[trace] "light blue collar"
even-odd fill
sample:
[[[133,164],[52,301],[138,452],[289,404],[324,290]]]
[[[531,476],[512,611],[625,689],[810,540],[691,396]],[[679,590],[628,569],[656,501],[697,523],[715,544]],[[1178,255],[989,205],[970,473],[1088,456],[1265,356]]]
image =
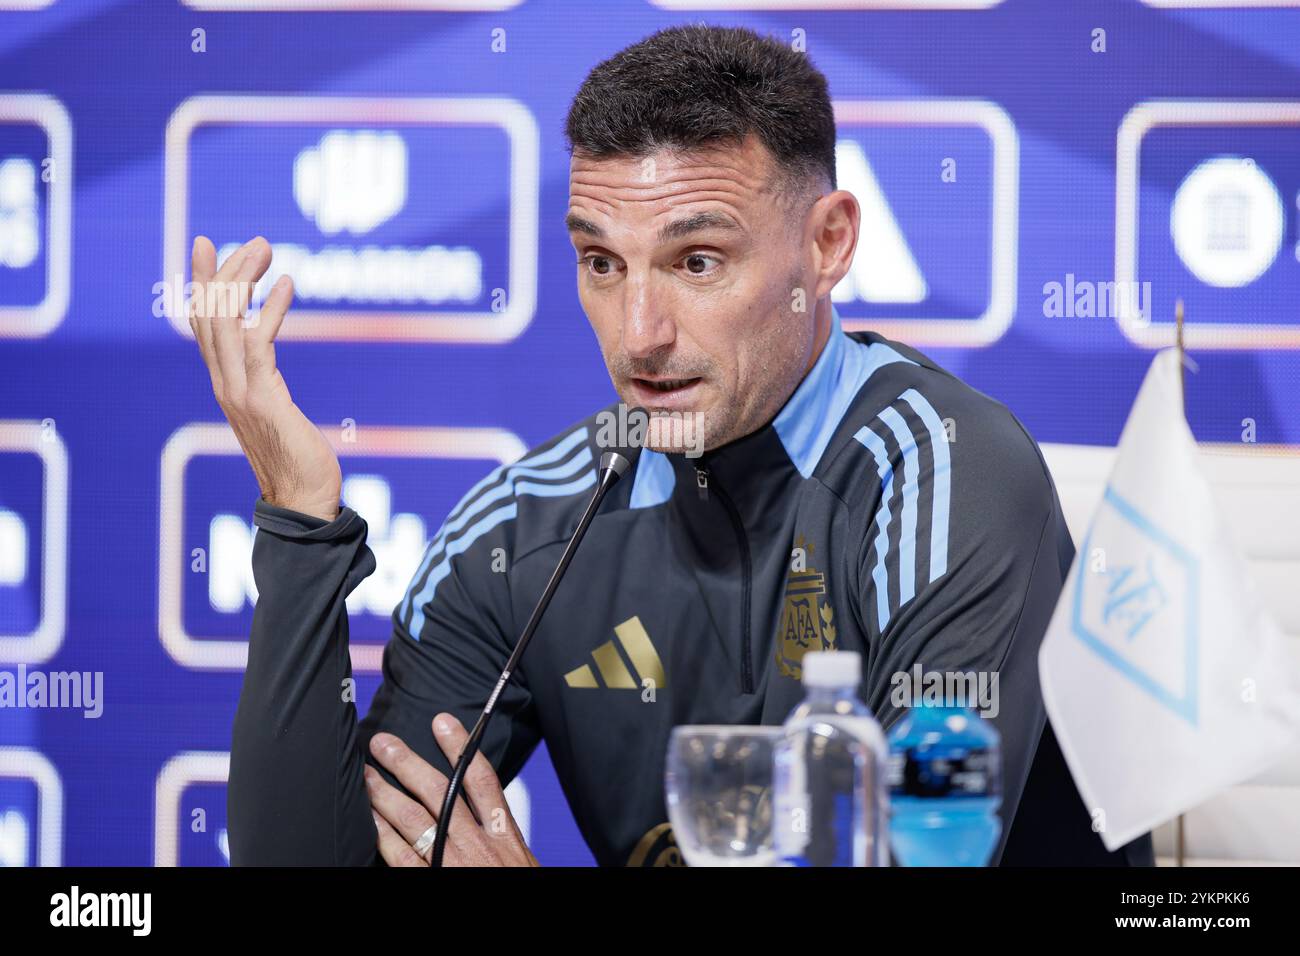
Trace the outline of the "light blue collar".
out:
[[[881,341],[869,346],[852,339],[844,333],[839,312],[832,305],[832,324],[828,338],[817,360],[771,423],[791,461],[805,479],[812,475],[837,429],[859,391],[876,369],[893,362],[914,363]],[[646,449],[640,454],[631,501],[632,508],[652,506],[666,501],[671,494],[675,481],[671,464],[664,455]]]
[[[790,458],[802,476],[808,479],[815,470],[835,432],[861,388],[878,368],[894,362],[915,363],[880,341],[869,346],[847,336],[843,331],[839,312],[832,305],[832,325],[828,339],[819,358],[772,423]]]
[[[832,325],[826,342],[817,360],[778,414],[772,424],[792,461],[805,478],[811,475],[847,405],[836,413],[837,385],[842,381],[847,348],[850,343],[843,332],[839,312],[832,305]]]

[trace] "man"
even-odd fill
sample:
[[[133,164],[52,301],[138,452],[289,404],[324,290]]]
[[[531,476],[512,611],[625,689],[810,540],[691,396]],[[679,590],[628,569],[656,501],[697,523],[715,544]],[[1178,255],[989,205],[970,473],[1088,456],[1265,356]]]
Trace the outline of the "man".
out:
[[[864,658],[862,695],[886,728],[899,716],[898,677],[914,672],[997,675],[1004,832],[995,857],[1003,863],[1150,863],[1150,837],[1107,855],[1071,782],[1045,718],[1037,681],[1036,653],[1073,551],[1050,478],[1033,441],[1009,412],[910,349],[870,333],[844,334],[829,294],[852,264],[861,215],[853,195],[835,188],[835,127],[825,80],[804,55],[743,29],[690,26],[661,31],[594,68],[575,98],[565,125],[572,151],[567,227],[578,258],[578,291],[620,398],[669,422],[702,422],[703,455],[688,446],[690,429],[662,428],[602,505],[517,673],[505,690],[450,827],[447,864],[534,865],[500,790],[544,739],[581,832],[601,865],[677,862],[662,795],[668,733],[675,724],[779,724],[801,697],[800,660],[809,649],[857,650]],[[260,482],[253,567],[260,594],[234,731],[228,804],[232,863],[425,864],[449,769],[590,496],[610,431],[595,414],[480,481],[445,519],[395,613],[380,688],[361,726],[342,688],[350,673],[344,598],[374,567],[361,516],[339,505],[341,469],[327,442],[293,403],[275,365],[273,342],[289,304],[292,283],[283,278],[270,292],[255,328],[238,322],[248,296],[219,308],[197,293],[191,317],[217,396]],[[199,237],[192,264],[199,291],[258,279],[269,265],[269,244],[255,238],[217,270],[213,244]]]

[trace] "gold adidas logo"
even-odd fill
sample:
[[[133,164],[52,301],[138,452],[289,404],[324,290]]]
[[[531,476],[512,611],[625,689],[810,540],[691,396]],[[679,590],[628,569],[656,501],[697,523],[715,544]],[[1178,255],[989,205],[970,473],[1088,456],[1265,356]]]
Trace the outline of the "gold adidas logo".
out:
[[[565,682],[569,687],[578,688],[640,689],[650,680],[649,686],[659,689],[667,687],[663,665],[639,617],[635,616],[615,626],[615,637],[596,648],[591,654],[596,670],[589,664],[584,664],[565,674]],[[638,678],[627,668],[630,663]]]

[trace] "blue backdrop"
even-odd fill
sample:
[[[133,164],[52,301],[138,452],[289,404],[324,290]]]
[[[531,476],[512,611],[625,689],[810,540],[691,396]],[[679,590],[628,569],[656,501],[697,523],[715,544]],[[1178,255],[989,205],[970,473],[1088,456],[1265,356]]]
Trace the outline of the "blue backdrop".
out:
[[[568,160],[561,129],[568,102],[590,66],[657,28],[690,20],[749,25],[803,46],[829,78],[840,125],[839,178],[864,204],[864,236],[855,269],[835,295],[842,315],[918,345],[1015,411],[1039,440],[1113,445],[1154,348],[1169,341],[1174,300],[1183,298],[1201,371],[1191,382],[1187,412],[1199,440],[1300,445],[1300,323],[1300,9],[1279,0],[1242,9],[1188,9],[1173,0],[928,0],[833,4],[600,0],[432,3],[339,0],[0,0],[0,676],[87,674],[80,707],[0,709],[0,864],[224,864],[224,772],[253,596],[247,568],[254,481],[226,435],[186,322],[177,320],[192,235],[202,231],[223,247],[263,233],[300,289],[278,356],[298,403],[337,438],[348,478],[345,498],[367,516],[382,570],[351,600],[360,708],[368,706],[389,612],[442,516],[473,480],[614,397],[575,292],[575,267],[564,229]],[[513,795],[543,863],[590,863],[541,750]]]

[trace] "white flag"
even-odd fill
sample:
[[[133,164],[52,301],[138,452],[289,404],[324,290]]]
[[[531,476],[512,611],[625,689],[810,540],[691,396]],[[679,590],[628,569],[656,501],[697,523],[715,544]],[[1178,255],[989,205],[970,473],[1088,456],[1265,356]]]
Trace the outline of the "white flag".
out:
[[[1254,593],[1243,561],[1218,513],[1183,412],[1178,353],[1171,348],[1155,356],[1122,434],[1113,471],[1069,574],[1040,651],[1039,668],[1046,709],[1074,779],[1108,849],[1113,850],[1225,788],[1262,772],[1300,740],[1300,663]]]

